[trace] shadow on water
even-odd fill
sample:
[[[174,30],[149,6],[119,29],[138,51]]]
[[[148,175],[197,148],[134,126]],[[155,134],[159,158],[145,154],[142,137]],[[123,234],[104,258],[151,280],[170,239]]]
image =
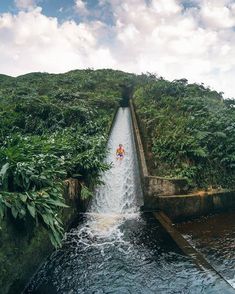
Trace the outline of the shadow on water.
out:
[[[192,221],[188,221],[183,223],[177,224],[177,227],[188,241],[201,252],[220,274],[235,288],[235,211],[230,211],[222,213],[199,218]]]

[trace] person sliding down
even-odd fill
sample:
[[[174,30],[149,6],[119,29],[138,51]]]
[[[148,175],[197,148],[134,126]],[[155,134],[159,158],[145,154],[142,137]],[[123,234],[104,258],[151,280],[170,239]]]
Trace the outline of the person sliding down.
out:
[[[117,159],[123,160],[122,159],[124,158],[125,152],[125,151],[122,144],[119,144],[119,147],[117,148],[116,153]]]

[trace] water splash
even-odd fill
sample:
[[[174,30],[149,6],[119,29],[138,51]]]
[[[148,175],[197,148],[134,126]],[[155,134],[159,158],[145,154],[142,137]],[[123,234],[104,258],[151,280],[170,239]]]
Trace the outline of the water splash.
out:
[[[130,112],[129,108],[120,108],[117,113],[115,123],[111,132],[107,147],[108,153],[106,159],[106,163],[112,163],[111,169],[103,173],[101,177],[103,184],[96,188],[94,197],[88,210],[85,215],[86,219],[85,223],[75,230],[67,234],[65,242],[71,239],[71,233],[73,236],[76,234],[78,242],[86,247],[93,246],[98,246],[114,241],[118,241],[122,242],[122,234],[119,228],[122,223],[128,219],[139,217],[139,206],[141,202],[142,194],[139,175],[138,165],[134,142]],[[119,144],[122,144],[125,150],[125,157],[121,160],[116,160],[116,150]]]

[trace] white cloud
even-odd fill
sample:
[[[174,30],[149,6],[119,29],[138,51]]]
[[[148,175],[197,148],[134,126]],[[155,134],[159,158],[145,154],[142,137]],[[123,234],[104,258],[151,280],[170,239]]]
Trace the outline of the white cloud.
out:
[[[23,9],[31,9],[36,6],[36,4],[35,0],[16,0],[14,1],[17,8],[25,10]]]
[[[87,10],[86,2],[82,0],[75,0],[75,6],[78,13],[83,16],[87,16],[89,13],[88,8]]]
[[[98,39],[102,34],[103,24],[99,22],[94,22],[88,25],[84,23],[78,24],[72,21],[65,22],[60,26],[56,18],[49,18],[43,15],[39,7],[29,12],[25,12],[21,11],[18,15],[14,16],[8,13],[4,14],[0,17],[0,72],[3,73],[17,75],[33,71],[63,72],[71,69],[91,67],[97,68],[114,66],[115,62],[112,58],[109,48],[98,44]]]
[[[211,86],[220,91],[224,91],[229,96],[235,96],[235,87],[232,81],[231,71],[235,70],[235,34],[231,27],[232,26],[231,17],[232,13],[228,1],[217,1],[217,5],[221,5],[227,3],[226,9],[219,12],[216,7],[212,14],[214,18],[217,12],[217,18],[224,18],[218,23],[212,22],[212,18],[203,19],[204,23],[202,24],[202,16],[209,3],[208,1],[201,2],[201,7],[195,11],[195,8],[184,11],[178,0],[169,0],[153,1],[147,6],[145,1],[139,0],[135,1],[131,0],[127,1],[122,5],[122,1],[112,0],[113,4],[113,8],[116,24],[116,49],[114,55],[122,69],[136,72],[147,71],[153,71],[169,79],[186,77],[192,82],[203,82]],[[223,31],[226,27],[227,31]]]
[[[173,0],[152,0],[151,5],[154,10],[158,13],[162,15],[173,15],[179,13],[182,9],[182,8],[178,3],[177,1]]]
[[[216,29],[225,28],[230,28],[234,26],[235,24],[235,14],[234,7],[232,10],[232,7],[229,2],[230,1],[224,1],[222,0],[220,1],[217,0],[212,2],[208,1],[203,1],[201,12],[202,19],[205,23],[207,27],[211,27]]]
[[[147,4],[145,0],[108,0],[113,14],[113,25],[108,25],[98,21],[90,21],[86,20],[78,24],[73,21],[67,21],[59,24],[56,18],[51,18],[44,16],[40,8],[22,11],[15,15],[8,13],[0,15],[0,72],[3,73],[16,75],[32,71],[64,72],[71,69],[92,67],[97,68],[114,68],[139,73],[149,71],[154,72],[169,79],[186,78],[191,82],[202,82],[213,87],[219,91],[224,91],[227,96],[235,96],[235,85],[233,81],[235,70],[235,35],[233,27],[235,16],[235,5],[232,0],[214,0],[213,3],[205,0],[197,0],[198,7],[185,10],[181,4],[180,0],[152,0]],[[76,2],[80,15],[86,16],[92,14],[88,10],[85,2],[80,0]],[[100,5],[106,5],[107,0],[100,0]]]

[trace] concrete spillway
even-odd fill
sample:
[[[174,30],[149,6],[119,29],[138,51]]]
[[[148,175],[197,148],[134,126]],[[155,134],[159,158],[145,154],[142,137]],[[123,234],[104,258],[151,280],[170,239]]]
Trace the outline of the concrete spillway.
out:
[[[86,215],[86,222],[84,226],[80,228],[79,234],[81,235],[81,241],[85,231],[91,238],[98,237],[113,237],[120,234],[119,226],[127,219],[138,217],[140,204],[142,204],[142,193],[137,158],[135,150],[135,145],[133,137],[130,113],[129,108],[120,108],[117,113],[115,121],[108,141],[106,162],[112,165],[109,170],[102,174],[101,178],[102,184],[96,188],[91,204]],[[121,160],[116,158],[116,149],[120,143],[124,146],[125,152],[125,157]]]
[[[107,162],[112,164],[112,168],[103,174],[101,179],[104,184],[98,187],[88,210],[80,224],[66,235],[63,248],[55,252],[39,270],[25,291],[25,293],[137,293],[217,293],[226,293],[226,291],[216,278],[209,273],[199,269],[189,257],[185,257],[169,236],[150,214],[141,215],[139,211],[142,199],[142,193],[140,185],[139,171],[132,131],[132,126],[129,108],[120,108],[117,115],[108,143]],[[119,143],[123,144],[126,151],[125,158],[121,161],[116,160],[115,151]]]
[[[105,184],[98,187],[95,192],[95,196],[89,209],[90,212],[102,214],[102,213],[109,214],[129,214],[137,212],[142,196],[142,195],[139,177],[139,171],[133,137],[129,108],[120,108],[117,113],[116,118],[108,143],[107,150],[108,148],[106,162],[112,164],[111,169],[104,173],[101,179]],[[125,151],[125,156],[123,160],[117,160],[115,152],[120,143],[123,144]]]

